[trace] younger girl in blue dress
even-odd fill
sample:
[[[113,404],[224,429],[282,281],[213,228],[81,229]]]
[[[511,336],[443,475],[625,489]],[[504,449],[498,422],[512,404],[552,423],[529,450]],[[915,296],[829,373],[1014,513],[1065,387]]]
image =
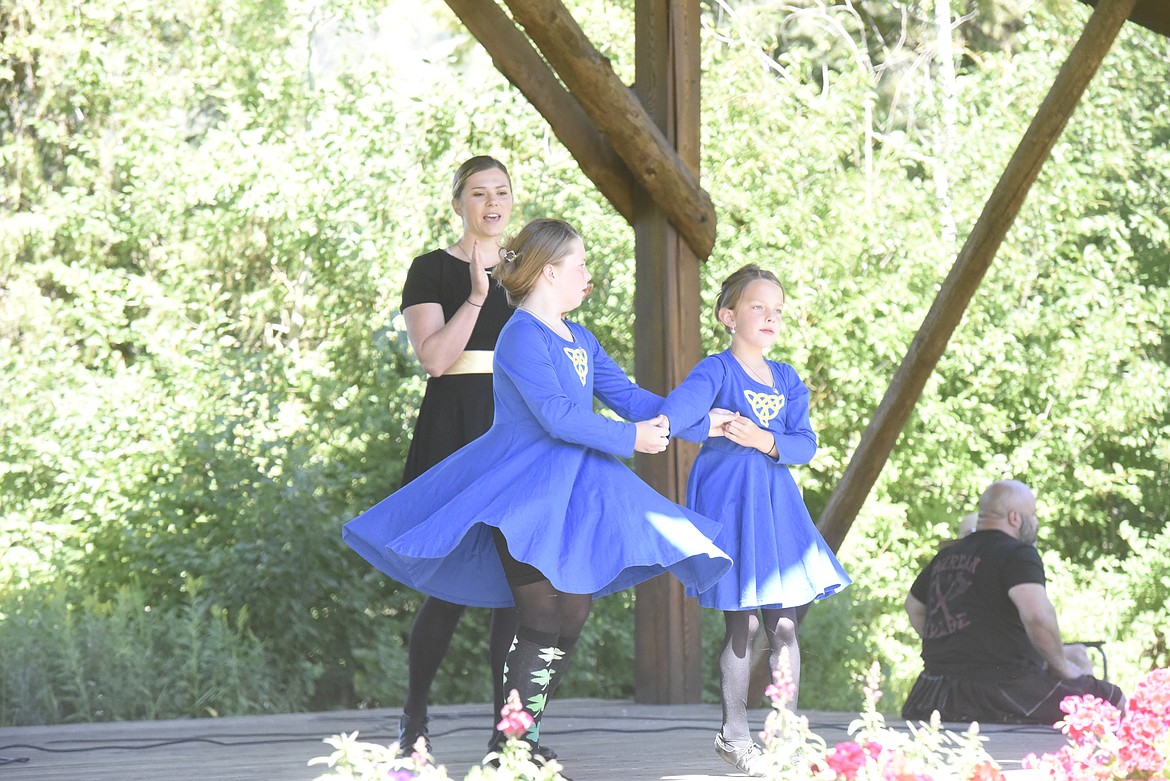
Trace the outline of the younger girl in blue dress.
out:
[[[809,421],[809,392],[791,365],[767,360],[764,354],[776,340],[785,299],[783,288],[773,273],[749,264],[733,273],[723,284],[716,308],[717,319],[732,337],[729,349],[703,359],[669,396],[662,410],[676,428],[702,418],[714,406],[738,413],[724,428],[724,437],[705,441],[688,479],[687,506],[723,524],[714,543],[733,557],[733,567],[714,587],[697,595],[700,606],[724,610],[726,633],[719,658],[724,722],[715,740],[716,753],[747,775],[764,776],[761,748],[752,740],[746,713],[753,641],[762,623],[770,644],[773,673],[787,647],[793,683],[799,682],[799,651],[797,639],[797,609],[840,590],[851,582],[813,523],[787,465],[808,463],[816,452],[817,440]]]
[[[345,540],[373,565],[408,586],[457,604],[488,606],[517,605],[518,630],[505,664],[504,691],[516,690],[535,723],[526,737],[538,751],[540,717],[569,662],[594,597],[618,591],[668,570],[694,591],[706,590],[732,566],[727,556],[710,541],[717,529],[710,520],[670,502],[638,478],[614,456],[662,452],[670,434],[659,410],[664,400],[632,383],[585,328],[561,317],[580,306],[591,284],[582,238],[561,220],[542,219],[531,222],[506,246],[492,275],[517,309],[499,335],[494,354],[494,419],[492,428],[344,527]],[[684,436],[701,440],[712,427],[704,409]],[[629,421],[619,421],[593,412],[594,397]]]

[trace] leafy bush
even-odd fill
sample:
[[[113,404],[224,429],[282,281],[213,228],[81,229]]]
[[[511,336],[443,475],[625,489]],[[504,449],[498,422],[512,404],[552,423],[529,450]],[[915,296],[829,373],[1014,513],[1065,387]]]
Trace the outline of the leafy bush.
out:
[[[109,600],[71,595],[61,583],[49,589],[9,595],[0,601],[0,653],[6,661],[0,670],[0,718],[5,724],[28,725],[81,721],[112,721],[287,712],[302,708],[315,678],[308,669],[295,676],[271,663],[277,655],[247,629],[248,612],[242,609],[233,617],[200,594],[198,582],[191,581],[175,604],[161,609],[143,609],[143,594],[126,586]]]

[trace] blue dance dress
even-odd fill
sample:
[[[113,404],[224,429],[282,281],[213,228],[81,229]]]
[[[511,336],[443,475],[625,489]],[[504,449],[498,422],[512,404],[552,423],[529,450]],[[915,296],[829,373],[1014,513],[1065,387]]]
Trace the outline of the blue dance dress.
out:
[[[723,524],[714,543],[733,557],[733,566],[714,587],[697,595],[701,606],[725,610],[743,610],[761,607],[797,607],[829,595],[852,583],[814,524],[787,465],[808,463],[815,453],[818,441],[808,418],[809,391],[789,364],[767,361],[775,386],[764,385],[750,376],[728,350],[703,359],[669,396],[662,410],[674,426],[691,424],[716,406],[738,412],[774,434],[778,455],[776,459],[721,437],[706,439],[692,468],[687,486],[687,506]]]
[[[711,587],[732,565],[727,555],[711,542],[719,525],[662,497],[616,458],[634,453],[635,424],[611,419],[593,412],[594,397],[627,420],[646,420],[658,415],[663,399],[633,384],[585,327],[568,322],[574,340],[566,341],[528,312],[517,309],[500,334],[494,355],[494,419],[492,428],[342,528],[345,541],[375,567],[401,583],[438,598],[469,606],[500,607],[514,604],[488,527],[500,528],[515,559],[531,564],[563,592],[598,596],[622,590],[668,570],[696,593]],[[709,427],[704,413],[684,436],[700,440]]]

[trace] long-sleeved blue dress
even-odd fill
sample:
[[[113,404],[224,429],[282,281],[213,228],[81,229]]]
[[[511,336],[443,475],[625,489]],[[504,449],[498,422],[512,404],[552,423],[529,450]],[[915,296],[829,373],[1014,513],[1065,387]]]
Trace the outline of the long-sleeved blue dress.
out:
[[[788,465],[809,463],[816,451],[817,439],[809,420],[809,392],[792,365],[767,361],[775,386],[766,385],[751,377],[728,350],[703,359],[669,396],[662,409],[674,428],[690,426],[715,406],[739,412],[774,435],[778,455],[776,459],[722,437],[706,439],[692,468],[687,485],[687,507],[722,524],[714,543],[733,557],[733,566],[711,589],[696,594],[701,606],[725,610],[743,610],[761,607],[797,607],[837,592],[852,582],[813,523]]]
[[[712,541],[719,525],[662,497],[616,458],[634,453],[635,424],[611,419],[592,411],[594,397],[627,420],[645,420],[657,416],[663,400],[631,382],[585,327],[569,322],[573,340],[566,341],[528,312],[518,309],[500,333],[494,356],[494,418],[492,428],[342,528],[345,541],[379,570],[413,589],[459,604],[490,607],[514,604],[488,527],[500,528],[515,559],[531,564],[563,592],[600,596],[626,588],[668,570],[695,593],[706,590],[728,570],[732,562]],[[704,417],[689,429],[699,439],[708,427]]]

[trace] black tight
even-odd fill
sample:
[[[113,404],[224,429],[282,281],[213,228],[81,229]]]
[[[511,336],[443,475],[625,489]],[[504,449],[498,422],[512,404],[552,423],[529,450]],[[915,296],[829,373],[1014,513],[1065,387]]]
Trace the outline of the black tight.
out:
[[[465,610],[464,606],[451,603],[429,596],[420,607],[411,630],[408,648],[408,689],[403,712],[412,718],[425,719],[427,713],[428,695],[441,663],[447,652],[459,620]],[[504,661],[516,631],[516,610],[512,608],[493,609],[489,640],[491,676],[493,683],[493,724],[497,721],[503,702],[503,669]]]
[[[518,617],[518,632],[531,631],[543,636],[577,640],[592,607],[592,594],[572,594],[560,591],[546,579],[535,583],[512,586]]]
[[[492,533],[505,575],[516,605],[517,619],[516,639],[505,661],[504,689],[508,692],[515,690],[520,702],[533,718],[533,722],[523,737],[535,747],[540,743],[540,725],[545,708],[560,684],[569,666],[582,629],[592,607],[592,595],[562,592],[532,565],[515,559],[508,548],[507,540],[499,529],[493,528]],[[503,736],[497,731],[490,744],[494,750],[502,743]]]
[[[518,628],[531,635],[569,639],[575,643],[591,610],[592,594],[573,594],[560,591],[538,570],[528,563],[519,561],[512,556],[503,533],[494,526],[491,531],[518,613]]]
[[[724,611],[726,633],[719,659],[723,715],[722,735],[730,743],[743,743],[751,740],[747,717],[747,700],[751,669],[751,651],[762,622],[769,643],[770,651],[770,669],[775,673],[779,666],[783,649],[788,648],[789,668],[794,686],[799,686],[800,657],[797,635],[797,608],[783,608],[754,611]],[[795,691],[789,706],[796,708]]]

